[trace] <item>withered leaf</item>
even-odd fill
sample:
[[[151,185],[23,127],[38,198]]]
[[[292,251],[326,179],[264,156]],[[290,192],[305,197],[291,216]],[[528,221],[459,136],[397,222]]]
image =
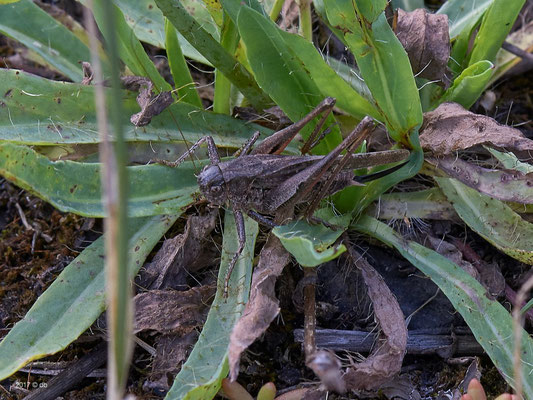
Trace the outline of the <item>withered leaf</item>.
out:
[[[200,287],[196,287],[186,291],[164,290],[154,290],[136,295],[134,299],[135,305],[135,314],[134,333],[145,330],[154,330],[159,332],[170,333],[170,332],[182,335],[186,334],[201,326],[204,322],[209,308],[209,304],[215,292],[215,288],[211,286],[205,285]]]
[[[130,121],[136,126],[144,126],[150,123],[152,118],[160,113],[173,103],[173,98],[171,92],[167,91],[162,92],[156,95],[153,92],[153,84],[147,77],[133,76],[126,76],[121,78],[122,83],[127,90],[138,91],[137,102],[141,108],[141,111],[131,116]]]
[[[395,33],[407,53],[414,73],[421,77],[431,80],[442,80],[445,74],[450,53],[450,41],[448,23],[448,16],[444,14],[435,14],[429,13],[424,9],[417,9],[411,12],[406,12],[402,9],[398,9],[395,19],[394,28]]]
[[[344,376],[347,389],[352,390],[368,390],[377,389],[388,381],[395,375],[399,373],[406,350],[407,340],[407,329],[402,311],[395,297],[377,271],[352,247],[348,246],[348,254],[351,259],[361,271],[367,287],[368,294],[372,301],[376,320],[381,328],[381,339],[374,349],[365,361],[353,365]]]
[[[152,391],[157,390],[163,392],[168,391],[173,381],[169,379],[169,375],[174,376],[179,372],[180,366],[187,358],[189,352],[196,343],[198,332],[193,331],[183,336],[174,334],[164,335],[159,335],[156,337],[154,347],[157,350],[152,362],[152,371],[143,385],[143,389]]]
[[[230,337],[228,360],[230,369],[230,380],[235,381],[238,375],[240,357],[243,351],[251,345],[256,339],[262,335],[279,312],[279,304],[274,292],[276,280],[288,263],[290,258],[280,241],[274,235],[270,235],[260,254],[258,265],[253,272],[250,297],[241,317],[235,326]]]
[[[187,273],[196,271],[210,264],[215,256],[215,252],[212,245],[206,239],[214,228],[216,221],[217,210],[213,209],[207,214],[203,216],[191,216],[188,218],[184,233],[165,240],[161,248],[154,257],[153,261],[146,265],[141,272],[138,282],[140,286],[152,289],[177,288],[184,284]]]
[[[472,164],[455,157],[448,156],[441,159],[426,159],[430,162],[435,164],[448,175],[481,192],[499,200],[527,204],[533,204],[533,173],[525,174],[518,171],[513,171],[507,170],[503,171],[486,169]]]
[[[512,150],[533,150],[533,141],[527,138],[517,129],[497,123],[493,118],[476,114],[466,110],[460,105],[456,103],[444,103],[432,111],[424,114],[424,122],[421,129],[420,140],[423,149],[432,152],[436,155],[446,155],[459,150],[463,150],[478,145],[487,144]]]

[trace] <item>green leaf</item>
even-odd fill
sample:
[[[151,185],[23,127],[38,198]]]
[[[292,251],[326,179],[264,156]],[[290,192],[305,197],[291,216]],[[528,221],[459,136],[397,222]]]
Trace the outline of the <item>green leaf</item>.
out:
[[[329,209],[322,209],[314,215],[330,224],[338,226],[340,229],[334,230],[326,227],[322,224],[310,224],[304,220],[296,220],[284,225],[275,227],[271,232],[278,237],[287,251],[291,253],[299,264],[305,267],[314,267],[336,258],[346,250],[344,244],[334,245],[337,240],[347,227],[352,215],[334,216]]]
[[[238,247],[237,233],[232,212],[226,212],[224,226],[222,259],[218,277],[218,290],[199,338],[187,361],[182,367],[165,399],[170,400],[184,399],[193,400],[201,400],[213,398],[220,388],[222,379],[228,374],[227,358],[230,335],[234,326],[239,319],[249,296],[255,242],[258,231],[257,223],[245,217],[246,245],[241,256],[237,261],[229,282],[229,291],[227,299],[223,297],[223,288],[230,261]]]
[[[486,150],[487,150],[507,169],[515,170],[525,174],[533,173],[533,165],[526,163],[520,161],[513,153],[507,152],[501,152],[491,148],[487,146],[484,146]]]
[[[95,109],[94,90],[92,86],[53,81],[15,70],[0,69],[0,140],[16,143],[38,145],[73,144],[88,144],[100,142]],[[226,116],[200,110],[196,107],[183,103],[178,103],[171,106],[161,114],[153,118],[148,126],[140,128],[134,126],[129,122],[130,116],[140,110],[135,100],[137,93],[123,90],[123,105],[124,109],[123,124],[126,141],[147,143],[162,142],[194,142],[206,135],[211,135],[218,146],[239,148],[256,130],[262,132],[264,138],[271,130]],[[105,88],[106,94],[110,88]],[[293,144],[292,151],[296,151]]]
[[[356,2],[352,3],[358,8],[358,14],[362,15],[368,23],[373,23],[378,17],[385,9],[388,3],[388,0],[360,0]]]
[[[248,59],[256,80],[259,84],[293,121],[298,121],[325,97],[316,84],[306,71],[307,68],[297,55],[292,52],[285,42],[283,32],[269,19],[248,7],[241,7],[238,18],[238,27],[242,40],[246,47]],[[339,143],[341,138],[337,128],[333,124],[333,120],[330,116],[324,126],[333,126],[333,132],[327,135],[321,143],[315,148],[316,154],[325,153],[331,150]],[[302,132],[303,136],[307,137],[313,127],[310,123]]]
[[[247,69],[230,54],[191,16],[180,2],[169,0],[156,0],[156,3],[163,13],[180,33],[205,57],[233,83],[257,110],[262,110],[270,103],[270,99],[259,87]]]
[[[401,8],[405,11],[413,11],[416,9],[421,8],[425,8],[424,0],[392,0],[391,3],[392,3],[393,9]]]
[[[500,201],[484,195],[454,179],[435,177],[436,181],[463,221],[473,230],[489,242],[508,255],[527,264],[533,265],[533,244],[530,239],[533,235],[533,224],[529,223],[524,220],[508,206]]]
[[[415,242],[407,240],[385,224],[367,216],[362,216],[354,226],[358,231],[365,233],[395,248],[410,262],[421,271],[430,277],[433,282],[437,284],[469,326],[477,340],[510,385],[514,383],[513,354],[514,336],[512,318],[505,308],[496,301],[490,299],[482,285],[466,272],[452,262],[435,252]],[[533,341],[525,330],[522,330],[522,361],[524,381],[524,394],[527,399],[533,399],[533,382],[530,378],[532,372],[533,358]]]
[[[326,10],[330,24],[342,30],[344,38],[355,57],[362,76],[373,96],[381,113],[381,118],[385,123],[392,138],[413,148],[414,143],[409,143],[410,136],[422,122],[422,111],[419,96],[407,54],[393,32],[383,14],[370,27],[358,18],[352,2],[348,0],[340,0],[335,2],[325,2]]]
[[[493,64],[487,60],[483,60],[466,68],[454,81],[452,86],[439,98],[434,106],[435,107],[444,102],[455,102],[460,104],[466,109],[470,108],[483,92],[493,73]]]
[[[55,69],[74,81],[81,81],[83,77],[80,61],[90,61],[91,57],[88,47],[63,25],[54,19],[30,0],[22,0],[16,3],[0,6],[0,33],[10,36],[38,54]]]
[[[195,84],[191,76],[189,68],[181,50],[181,46],[178,40],[177,33],[175,29],[169,21],[165,17],[165,37],[166,51],[169,65],[174,81],[174,85],[177,91],[180,100],[203,109],[202,102],[196,89]]]
[[[475,39],[471,57],[470,55],[469,65],[473,65],[483,60],[495,61],[496,55],[510,31],[525,1],[526,0],[515,0],[511,1],[505,0],[494,0],[492,4],[485,14],[478,32]]]
[[[6,143],[0,143],[0,174],[18,186],[27,190],[45,200],[61,211],[92,217],[105,217],[105,210],[101,200],[100,163],[84,163],[69,161],[51,161],[28,147]],[[194,201],[194,193],[199,189],[194,174],[203,164],[197,161],[195,166],[190,162],[185,162],[178,167],[172,168],[156,164],[128,167],[130,191],[128,201],[129,217],[135,217],[177,213]]]
[[[76,339],[92,325],[105,308],[104,238],[102,236],[88,247],[66,267],[48,289],[42,294],[23,319],[14,326],[0,344],[0,380],[5,379],[29,362],[60,351]],[[172,226],[178,215],[130,220],[129,224],[130,246],[129,271],[132,280],[147,256],[163,234]]]
[[[364,97],[356,91],[327,64],[312,43],[306,40],[301,36],[280,31],[282,38],[289,47],[291,52],[298,58],[305,67],[304,71],[315,83],[323,95],[337,98],[336,106],[353,116],[361,119],[368,115],[380,121],[380,115],[376,108]]]
[[[437,14],[446,14],[449,18],[449,27],[450,39],[454,39],[465,30],[470,31],[472,27],[491,5],[494,0],[477,0],[473,2],[470,0],[447,0],[437,12]]]
[[[164,16],[156,5],[154,0],[114,0],[115,5],[120,8],[124,15],[128,24],[133,30],[137,38],[140,40],[160,48],[165,48]],[[207,10],[200,0],[181,0],[182,3],[193,12],[197,19],[202,22],[203,27],[215,37],[218,37],[218,31],[216,25],[210,16]],[[185,38],[178,33],[178,39],[184,55],[194,60],[206,64],[210,64]]]
[[[119,8],[115,6],[115,24],[114,29],[118,42],[119,55],[121,59],[132,72],[135,75],[148,77],[154,84],[157,92],[171,90],[171,87],[162,77],[153,63],[148,56],[142,45],[136,37],[133,29],[128,25],[122,12]],[[103,2],[108,0],[92,0],[92,11],[105,40],[109,40],[111,32],[106,27],[104,23],[105,9]],[[87,0],[80,0],[80,2],[86,6],[90,5]]]

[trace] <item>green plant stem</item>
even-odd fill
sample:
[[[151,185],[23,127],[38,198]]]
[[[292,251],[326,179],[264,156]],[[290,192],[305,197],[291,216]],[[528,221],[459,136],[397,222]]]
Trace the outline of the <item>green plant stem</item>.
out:
[[[279,16],[280,13],[284,4],[285,0],[275,0],[274,4],[270,12],[270,14],[269,16],[271,20],[275,22]]]
[[[155,0],[157,5],[163,13],[180,33],[210,62],[226,76],[243,94],[257,110],[262,110],[272,103],[268,96],[259,87],[251,73],[230,54],[207,32],[200,25],[186,10],[181,3],[169,0]]]
[[[165,17],[165,40],[167,56],[171,72],[174,80],[174,84],[180,99],[188,103],[199,107],[203,107],[202,103],[197,91],[185,59],[183,55],[176,31],[172,24]]]
[[[231,81],[218,69],[215,70],[215,89],[214,96],[213,111],[217,113],[227,114],[231,114]],[[225,50],[230,54],[234,54],[238,44],[239,38],[239,33],[234,23],[226,12],[224,16],[220,43]]]
[[[299,0],[298,2],[300,10],[299,17],[299,32],[301,36],[310,41],[312,41],[312,27],[311,4],[311,0]]]

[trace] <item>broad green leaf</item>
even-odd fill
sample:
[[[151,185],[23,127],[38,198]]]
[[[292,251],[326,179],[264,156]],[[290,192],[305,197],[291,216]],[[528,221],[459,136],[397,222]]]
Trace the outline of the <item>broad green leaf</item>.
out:
[[[166,48],[164,28],[164,18],[162,13],[156,5],[154,0],[114,0],[115,5],[120,8],[124,15],[128,24],[132,29],[137,38],[140,40],[160,48]],[[200,0],[181,0],[194,14],[196,19],[202,23],[204,28],[211,33],[214,37],[218,37],[218,33],[216,25],[210,16],[206,8]],[[179,42],[184,55],[194,60],[206,64],[210,64],[185,38],[178,33]]]
[[[490,79],[493,72],[493,65],[491,62],[484,60],[470,66],[464,70],[462,72],[454,81],[452,86],[439,98],[434,106],[435,107],[444,102],[455,102],[461,104],[464,108],[469,109],[484,91],[487,84]]]
[[[435,177],[436,181],[463,221],[473,230],[489,242],[508,255],[527,264],[533,264],[533,244],[530,240],[533,236],[533,224],[529,223],[524,220],[508,206],[502,202],[482,194],[454,179]]]
[[[345,81],[358,93],[364,98],[371,103],[373,103],[372,95],[368,87],[360,76],[360,71],[354,66],[349,65],[343,62],[332,57],[326,56],[325,59],[326,62],[335,72],[338,75]]]
[[[507,169],[515,170],[525,174],[533,173],[533,165],[526,163],[520,161],[513,153],[507,152],[501,152],[491,148],[487,146],[484,146],[486,150],[487,150]]]
[[[289,46],[291,52],[296,55],[305,67],[305,71],[308,75],[316,84],[323,95],[337,98],[336,106],[353,116],[361,119],[368,115],[378,120],[381,118],[379,112],[371,102],[357,92],[330,67],[324,60],[313,44],[298,35],[293,34],[281,31],[284,42]]]
[[[42,294],[23,319],[14,326],[0,344],[0,380],[5,379],[29,362],[57,352],[63,349],[75,340],[92,325],[105,308],[104,238],[100,237],[88,247],[66,267],[47,290]],[[172,226],[178,215],[130,220],[129,226],[130,248],[129,271],[132,279],[142,265],[145,259],[164,233]]]
[[[0,0],[0,5],[3,4],[9,4],[21,1],[19,0]]]
[[[362,15],[368,23],[373,23],[377,18],[385,9],[388,3],[388,0],[360,0],[353,3],[358,9],[358,14]]]
[[[483,60],[494,62],[497,53],[510,31],[525,1],[526,0],[494,0],[484,16],[480,27],[475,39],[471,57],[470,55],[469,65],[473,65]]]
[[[320,210],[314,215],[330,224],[338,226],[340,229],[334,230],[326,227],[322,224],[310,224],[306,221],[301,219],[293,221],[285,225],[275,227],[271,232],[278,237],[287,251],[291,253],[299,264],[305,267],[314,267],[331,260],[337,257],[345,251],[346,247],[342,244],[334,245],[337,240],[347,227],[351,219],[351,215],[346,215],[338,217],[334,216],[330,210]]]
[[[489,86],[495,82],[500,78],[508,71],[523,59],[501,48],[498,52],[495,59],[495,71],[488,85]],[[512,33],[506,38],[506,42],[510,43],[527,52],[533,52],[533,21],[531,21],[520,29]]]
[[[0,174],[15,184],[29,191],[48,202],[61,211],[92,217],[105,217],[105,211],[101,198],[100,163],[83,163],[71,161],[51,161],[28,147],[9,143],[0,143]],[[190,162],[185,162],[178,167],[172,168],[156,164],[128,167],[130,186],[128,208],[131,217],[135,217],[177,213],[194,201],[193,195],[199,189],[194,174],[203,165],[197,161],[195,166]]]
[[[255,77],[258,83],[282,109],[293,122],[299,120],[325,97],[317,85],[309,75],[303,62],[290,50],[285,41],[283,32],[271,21],[266,17],[248,7],[241,7],[238,18],[238,26],[241,37],[246,47],[248,58]],[[333,126],[333,132],[327,135],[321,143],[315,149],[317,154],[323,154],[332,149],[340,142],[340,135],[337,128],[333,125],[333,117],[329,117],[324,126]],[[306,136],[312,129],[311,123],[302,133]]]
[[[55,69],[74,81],[82,81],[83,75],[80,61],[90,61],[91,57],[88,47],[63,25],[54,19],[30,0],[22,0],[15,3],[0,6],[0,33],[10,36],[38,54]]]
[[[270,99],[259,87],[250,72],[231,54],[226,51],[187,11],[181,3],[170,0],[156,0],[157,5],[168,19],[181,34],[205,57],[230,80],[257,110],[261,110],[271,103]]]
[[[180,100],[198,107],[203,108],[202,102],[196,89],[195,84],[191,76],[188,65],[183,55],[180,44],[178,40],[177,33],[175,29],[169,21],[165,17],[165,37],[166,51],[170,70],[174,80],[174,85],[177,91]]]
[[[409,143],[410,136],[422,122],[422,111],[419,96],[407,54],[393,32],[383,14],[370,27],[358,18],[352,2],[347,0],[325,3],[328,18],[330,24],[342,30],[344,38],[355,57],[362,76],[370,90],[381,113],[381,118],[386,125],[392,138],[413,147],[414,143]]]
[[[0,69],[0,140],[32,145],[79,144],[99,143],[94,97],[94,90],[92,86],[53,81],[15,70]],[[185,103],[178,103],[171,106],[161,114],[153,118],[152,122],[145,127],[135,127],[129,122],[130,116],[140,110],[135,100],[137,92],[123,91],[123,105],[124,109],[123,122],[125,139],[130,142],[180,142],[184,140],[194,142],[206,135],[211,135],[218,146],[239,148],[256,130],[265,134],[271,134],[270,130],[223,115],[218,115],[204,111]]]
[[[234,326],[239,319],[249,296],[255,242],[258,231],[257,223],[247,218],[245,227],[246,237],[246,245],[241,256],[237,261],[229,282],[229,291],[227,299],[223,297],[223,288],[229,263],[238,247],[237,233],[232,212],[226,212],[224,226],[222,259],[218,277],[218,289],[202,331],[187,361],[182,367],[165,399],[170,400],[186,399],[191,400],[201,400],[213,398],[220,388],[222,379],[226,377],[228,370],[227,358],[230,335]]]
[[[162,77],[153,63],[148,56],[142,45],[135,35],[134,30],[128,25],[122,12],[119,8],[115,6],[115,25],[114,30],[118,44],[119,57],[134,75],[147,77],[153,82],[157,92],[172,90],[170,86]],[[104,23],[105,9],[102,2],[110,0],[92,0],[92,10],[98,26],[107,41],[111,32],[106,28]],[[90,5],[87,0],[80,0],[80,2],[86,6]]]
[[[466,29],[471,31],[472,24],[476,22],[490,6],[494,0],[478,0],[474,1],[470,0],[447,0],[437,12],[439,14],[446,14],[449,18],[449,27],[450,39],[454,39]]]
[[[508,311],[496,301],[490,299],[484,287],[465,271],[443,256],[415,242],[407,240],[385,224],[367,216],[362,216],[354,226],[358,231],[365,233],[397,249],[405,258],[437,284],[469,326],[477,340],[506,380],[512,387],[514,374],[513,363],[513,354],[514,336],[512,318]],[[533,381],[531,377],[533,370],[533,341],[525,330],[522,330],[522,361],[524,381],[524,394],[527,399],[533,399]]]

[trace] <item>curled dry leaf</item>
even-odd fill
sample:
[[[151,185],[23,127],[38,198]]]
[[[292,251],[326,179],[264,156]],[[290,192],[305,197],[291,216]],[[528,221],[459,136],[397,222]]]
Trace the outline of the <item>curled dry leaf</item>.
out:
[[[249,300],[240,319],[235,326],[231,334],[228,355],[230,371],[230,380],[235,381],[238,375],[240,357],[241,353],[263,334],[279,312],[279,303],[274,292],[276,280],[290,260],[290,256],[276,236],[270,235],[260,254],[259,262],[253,273]]]
[[[189,333],[203,324],[207,315],[208,309],[215,292],[215,288],[211,286],[205,285],[200,287],[196,287],[186,291],[164,290],[154,290],[136,295],[134,299],[135,305],[135,316],[134,333],[145,330],[154,330],[159,332],[170,333],[170,332],[182,335]]]
[[[398,8],[393,25],[395,33],[407,53],[414,73],[421,77],[431,80],[443,80],[445,74],[450,53],[450,41],[447,15],[443,14],[435,14],[429,13],[424,9],[417,9],[411,12],[407,12]]]
[[[381,339],[372,352],[366,360],[351,367],[344,376],[347,388],[351,390],[370,390],[379,388],[400,371],[407,345],[407,329],[403,314],[397,300],[377,271],[358,253],[352,248],[348,246],[348,255],[361,271],[366,284],[368,294],[372,301],[376,320],[381,328]]]
[[[457,179],[466,185],[499,200],[519,203],[524,204],[533,204],[533,173],[525,174],[518,171],[503,171],[486,169],[469,163],[455,157],[447,157],[440,159],[426,159],[431,163],[435,164],[449,176]]]
[[[467,111],[460,105],[456,103],[444,103],[432,111],[424,114],[424,122],[421,129],[420,142],[424,150],[430,151],[437,155],[445,155],[478,145],[487,144],[505,148],[509,150],[520,150],[524,151],[533,150],[533,141],[524,137],[520,130],[499,124],[492,118]]]
[[[153,84],[147,77],[133,76],[126,76],[121,78],[122,83],[127,90],[138,91],[137,102],[141,108],[140,112],[133,115],[130,120],[134,126],[144,126],[150,123],[152,118],[160,113],[173,103],[173,98],[171,92],[168,91],[162,92],[156,95],[153,94]]]

